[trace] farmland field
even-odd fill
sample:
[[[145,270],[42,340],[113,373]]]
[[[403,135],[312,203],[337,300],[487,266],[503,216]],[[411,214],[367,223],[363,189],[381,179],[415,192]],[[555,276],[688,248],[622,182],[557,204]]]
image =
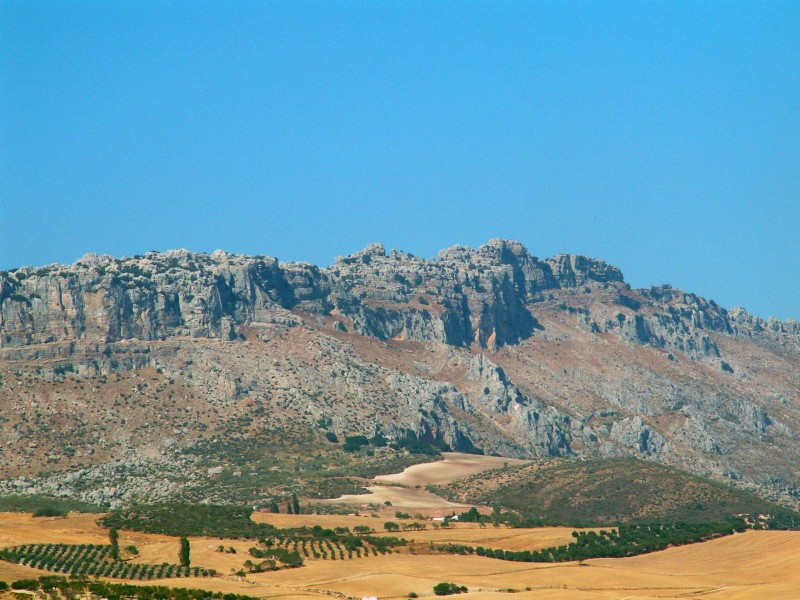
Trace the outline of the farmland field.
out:
[[[517,589],[516,598],[602,598],[676,598],[689,596],[707,598],[796,598],[800,583],[800,532],[752,531],[632,558],[587,560],[584,564],[570,563],[550,564],[501,561],[483,557],[411,553],[413,546],[391,554],[341,560],[326,560],[309,557],[301,568],[236,576],[231,572],[241,569],[254,542],[191,537],[192,565],[216,569],[220,575],[214,578],[180,578],[157,580],[159,584],[177,587],[193,587],[265,597],[294,598],[355,597],[402,598],[411,592],[431,597],[434,584],[449,580],[468,587],[469,593],[458,597],[489,599],[509,598],[507,589]],[[0,539],[4,547],[35,543],[106,543],[108,533],[93,523],[98,515],[72,515],[66,519],[35,519],[23,513],[0,514]],[[568,542],[571,529],[554,527],[525,529],[482,527],[464,523],[445,529],[401,533],[404,537],[418,541],[445,543],[452,541],[505,548],[530,548]],[[142,553],[137,561],[152,564],[177,561],[178,540],[169,536],[122,531],[122,544],[136,543]],[[357,516],[259,515],[263,519],[285,527],[315,524],[350,527],[356,524],[378,525],[380,520]],[[0,580],[9,581],[46,573],[10,563],[0,563]],[[236,553],[218,551],[219,546],[236,549]]]
[[[380,513],[385,516],[391,515],[396,509],[423,513],[427,516],[440,516],[454,512],[461,512],[473,505],[460,502],[452,502],[425,489],[428,484],[444,485],[469,476],[508,465],[523,465],[528,462],[516,459],[451,452],[445,452],[443,460],[413,465],[398,473],[377,476],[372,479],[374,485],[366,486],[368,494],[346,495],[336,498],[322,501],[321,504],[345,505],[351,507],[390,506],[391,510],[383,508]]]
[[[441,484],[503,465],[496,458],[449,454],[443,462],[413,466],[398,474],[373,479],[376,489],[391,491],[397,504],[345,515],[253,513],[252,520],[286,530],[294,528],[369,528],[373,541],[348,550],[343,538],[319,539],[298,537],[292,533],[269,535],[262,541],[190,536],[192,567],[215,570],[215,577],[176,577],[133,582],[195,588],[269,598],[293,599],[377,597],[381,599],[404,599],[412,592],[421,597],[433,597],[433,586],[445,580],[468,588],[469,592],[458,597],[488,600],[514,598],[527,599],[628,599],[693,597],[719,599],[761,598],[794,599],[800,586],[800,531],[752,531],[629,558],[587,560],[582,563],[524,563],[478,556],[438,553],[436,546],[456,544],[517,551],[565,545],[573,540],[571,527],[512,528],[501,525],[453,522],[445,528],[428,517],[454,511],[422,487],[429,483]],[[100,515],[71,513],[68,518],[36,518],[24,513],[0,513],[0,549],[35,544],[108,544],[108,530],[96,523]],[[129,559],[150,567],[178,561],[179,538],[161,534],[120,530],[120,546],[135,545],[139,555]],[[303,567],[251,572],[253,563],[261,560],[249,551],[255,547],[265,552],[272,548],[297,553],[304,561]],[[35,577],[49,573],[0,560],[0,582]],[[383,525],[390,520],[401,526],[424,525],[425,530],[386,532]],[[423,518],[395,518],[395,511],[417,505]],[[404,538],[408,543],[379,549],[373,544],[392,536]]]

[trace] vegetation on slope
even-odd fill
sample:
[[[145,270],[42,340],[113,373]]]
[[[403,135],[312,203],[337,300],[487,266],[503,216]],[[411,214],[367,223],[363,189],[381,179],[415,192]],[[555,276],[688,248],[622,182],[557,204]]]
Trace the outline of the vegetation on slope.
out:
[[[254,597],[230,593],[226,594],[198,589],[110,583],[101,581],[88,581],[84,579],[67,578],[60,576],[44,576],[37,579],[18,580],[11,583],[10,587],[14,590],[24,590],[33,592],[40,591],[47,593],[49,597],[55,600],[62,598],[80,598],[115,600],[258,600]],[[4,582],[0,582],[0,591],[7,589],[10,585]]]
[[[749,493],[663,465],[631,459],[583,461],[572,459],[552,459],[532,465],[514,466],[478,474],[434,491],[452,499],[477,504],[490,504],[510,512],[509,520],[520,525],[556,524],[599,526],[623,523],[693,523],[726,522],[732,515],[759,514],[783,515],[788,521],[795,515],[800,526],[800,516]]]
[[[442,551],[454,554],[471,554],[504,560],[524,562],[556,562],[579,561],[591,558],[620,558],[653,552],[672,546],[677,546],[704,541],[746,530],[749,525],[742,519],[733,519],[720,523],[690,524],[686,523],[635,525],[624,525],[614,530],[595,532],[573,532],[574,542],[567,545],[531,551],[516,551],[451,544],[437,547]]]
[[[214,575],[216,571],[197,567],[191,568],[187,565],[182,566],[164,563],[159,565],[147,564],[124,561],[114,557],[111,545],[89,544],[71,545],[70,544],[30,544],[8,548],[0,549],[0,560],[11,562],[49,571],[58,572],[80,577],[107,577],[144,580],[190,576],[201,577]]]
[[[252,509],[248,507],[228,505],[223,506],[168,503],[141,506],[115,511],[101,518],[98,523],[111,529],[122,529],[178,536],[204,536],[224,538],[257,539],[272,532],[275,528],[268,524],[251,521]]]
[[[357,527],[352,531],[346,527],[331,529],[318,526],[280,529],[268,524],[255,522],[250,519],[253,510],[247,507],[174,504],[161,504],[116,511],[100,519],[99,523],[105,527],[179,536],[203,536],[259,540],[258,544],[249,550],[252,557],[259,559],[276,559],[289,566],[302,566],[302,557],[329,558],[333,560],[391,553],[393,548],[407,544],[403,538],[388,536],[373,536],[369,527]],[[276,564],[256,563],[251,562],[250,571],[271,570]]]
[[[332,529],[316,526],[292,528],[277,530],[273,535],[260,539],[258,544],[249,550],[250,555],[258,559],[267,559],[262,562],[249,561],[245,564],[252,573],[275,569],[275,558],[287,566],[302,566],[304,558],[339,560],[362,558],[393,553],[393,549],[408,544],[405,539],[392,536],[380,536],[368,535],[369,527],[356,528],[352,531],[346,527],[339,527]]]
[[[41,495],[7,495],[0,497],[0,512],[24,512],[31,513],[37,516],[61,516],[73,511],[90,513],[95,512],[104,512],[105,508],[88,503]]]
[[[363,436],[347,436],[351,444],[345,449],[347,443],[331,442],[318,432],[300,431],[256,431],[243,435],[241,429],[244,425],[234,422],[214,441],[202,440],[183,451],[203,470],[215,468],[220,470],[212,477],[202,478],[202,487],[185,490],[183,501],[206,502],[214,504],[263,502],[266,497],[278,502],[286,502],[295,494],[311,499],[333,498],[347,494],[367,494],[364,483],[352,478],[370,478],[376,475],[398,472],[411,465],[442,459],[439,449],[415,439],[405,444],[380,442],[375,438],[363,438],[364,444],[360,443]],[[422,452],[412,441],[427,451]]]

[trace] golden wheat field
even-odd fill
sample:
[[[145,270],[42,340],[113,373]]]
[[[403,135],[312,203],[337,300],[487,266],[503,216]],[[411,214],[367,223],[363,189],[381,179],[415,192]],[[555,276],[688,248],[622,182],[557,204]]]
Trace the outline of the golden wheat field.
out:
[[[348,560],[307,559],[302,568],[248,575],[244,578],[233,575],[247,559],[252,542],[191,537],[192,564],[218,570],[219,578],[178,578],[158,581],[167,586],[196,587],[268,598],[296,599],[375,596],[381,599],[400,599],[415,591],[420,597],[433,597],[432,588],[437,582],[448,581],[467,586],[470,591],[458,597],[468,599],[621,599],[666,598],[795,599],[800,597],[800,532],[755,531],[627,559],[595,559],[584,563],[540,564],[507,562],[483,557],[401,553]],[[94,523],[98,515],[72,515],[65,519],[37,519],[25,514],[0,514],[0,546],[47,542],[80,543],[105,543],[108,533]],[[571,529],[550,527],[530,529],[480,528],[472,524],[458,524],[454,528],[404,533],[405,538],[443,543],[447,541],[508,548],[531,548],[569,542]],[[135,543],[141,551],[139,561],[148,563],[177,562],[178,539],[162,535],[122,532],[122,544]],[[320,525],[327,527],[361,524],[378,525],[381,520],[367,517],[323,515],[259,515],[259,519],[281,526]],[[0,580],[10,581],[46,572],[0,562]],[[236,548],[237,554],[216,552],[218,545]]]

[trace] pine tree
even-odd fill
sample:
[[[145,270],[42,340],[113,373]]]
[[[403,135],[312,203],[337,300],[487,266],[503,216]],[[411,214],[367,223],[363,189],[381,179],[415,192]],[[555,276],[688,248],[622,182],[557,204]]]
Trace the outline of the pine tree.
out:
[[[190,567],[190,545],[189,541],[187,537],[184,536],[180,538],[180,562],[181,566],[186,567]]]
[[[299,503],[297,496],[294,492],[292,495],[292,503],[293,513],[296,514],[300,514],[300,510]]]
[[[114,560],[119,560],[119,534],[117,529],[110,529],[109,533],[109,537],[111,549],[111,555]]]

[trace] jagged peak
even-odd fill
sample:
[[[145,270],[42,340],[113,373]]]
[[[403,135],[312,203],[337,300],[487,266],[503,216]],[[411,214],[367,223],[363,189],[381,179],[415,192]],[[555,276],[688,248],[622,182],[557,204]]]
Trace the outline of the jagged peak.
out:
[[[624,283],[624,277],[621,270],[617,267],[608,263],[603,260],[576,254],[560,253],[544,261],[553,269],[554,275],[574,279],[576,284],[581,284],[582,280],[589,279],[604,282],[617,282]]]
[[[477,252],[472,248],[460,244],[456,244],[447,248],[440,250],[437,256],[439,261],[451,262],[464,261],[468,260]]]
[[[364,248],[351,254],[344,256],[337,256],[335,262],[339,264],[345,264],[353,262],[360,259],[376,257],[386,257],[386,251],[383,243],[376,242],[368,245]]]
[[[92,252],[88,252],[74,262],[72,266],[96,266],[106,264],[113,261],[113,257],[107,254],[101,255]]]

